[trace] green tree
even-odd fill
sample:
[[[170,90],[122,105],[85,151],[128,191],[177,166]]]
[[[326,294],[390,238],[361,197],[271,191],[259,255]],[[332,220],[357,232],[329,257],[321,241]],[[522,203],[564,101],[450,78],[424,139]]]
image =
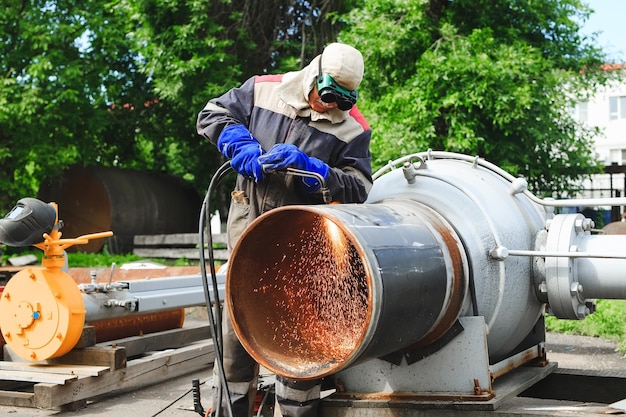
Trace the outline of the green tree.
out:
[[[196,117],[207,101],[240,84],[252,75],[298,69],[323,49],[324,45],[334,40],[343,25],[341,21],[332,17],[338,13],[346,11],[348,2],[325,0],[274,0],[262,2],[254,0],[235,0],[220,2],[205,0],[136,0],[134,14],[140,29],[134,34],[138,50],[142,58],[142,70],[153,82],[155,94],[164,111],[152,119],[150,135],[161,135],[165,146],[175,150],[178,157],[168,160],[169,172],[183,176],[193,183],[199,191],[205,189],[218,166],[225,161],[212,145],[203,142],[195,130]],[[229,202],[227,186],[218,195],[220,210],[226,216]]]
[[[202,193],[214,171],[224,161],[212,145],[202,141],[195,131],[196,115],[209,99],[219,95],[254,74],[296,69],[320,51],[325,44],[335,39],[344,23],[332,16],[349,9],[349,2],[328,0],[276,0],[265,2],[250,0],[215,1],[207,0],[94,0],[86,3],[73,0],[5,0],[0,16],[0,162],[0,208],[4,213],[21,197],[35,195],[42,179],[59,173],[71,164],[114,166],[163,172],[185,177]]]
[[[35,194],[40,180],[75,163],[145,169],[183,176],[203,192],[215,168],[224,161],[212,146],[200,140],[195,131],[195,116],[209,98],[219,95],[254,74],[299,69],[341,32],[340,40],[355,44],[363,51],[368,66],[360,104],[374,129],[373,151],[376,166],[403,154],[431,148],[478,154],[516,174],[526,175],[536,192],[571,187],[579,177],[597,169],[590,148],[592,132],[576,124],[567,111],[580,92],[605,82],[610,73],[599,69],[606,57],[579,34],[580,24],[590,11],[577,0],[504,1],[435,0],[427,1],[373,0],[368,2],[320,0],[225,1],[195,0],[94,0],[86,3],[73,0],[6,0],[0,12],[0,187],[0,207],[6,212],[18,198]]]
[[[581,25],[591,11],[579,0],[500,1],[482,0],[425,0],[421,1],[375,0],[363,3],[362,8],[352,10],[348,19],[350,25],[341,35],[342,40],[357,45],[365,54],[367,72],[363,87],[363,109],[374,128],[373,151],[377,167],[404,154],[433,149],[479,155],[501,166],[512,174],[525,176],[534,191],[542,194],[575,189],[582,178],[600,169],[593,152],[593,137],[597,132],[576,122],[569,110],[587,94],[616,74],[602,70],[606,55],[580,34]]]
[[[7,0],[0,11],[0,186],[3,192],[0,198],[0,207],[6,212],[18,198],[36,195],[40,181],[47,176],[57,174],[72,163],[94,164],[99,163],[112,164],[121,159],[136,159],[140,153],[131,134],[142,114],[130,110],[140,108],[151,98],[145,75],[139,72],[136,63],[136,55],[126,34],[132,31],[125,10],[114,3],[102,1],[81,2],[70,0],[51,1],[43,0],[25,1]]]

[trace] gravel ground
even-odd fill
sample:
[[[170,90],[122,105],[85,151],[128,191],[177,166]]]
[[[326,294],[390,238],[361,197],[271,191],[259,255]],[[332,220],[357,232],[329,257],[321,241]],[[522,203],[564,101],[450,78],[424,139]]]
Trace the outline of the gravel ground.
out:
[[[0,416],[23,417],[39,417],[48,416],[67,417],[82,416],[105,417],[117,417],[126,415],[136,417],[186,417],[199,416],[193,409],[193,399],[189,391],[192,379],[196,378],[203,382],[210,378],[211,370],[208,368],[199,370],[192,374],[130,392],[117,393],[111,396],[105,396],[89,401],[86,408],[74,411],[43,410],[4,406],[0,406]],[[572,369],[626,371],[626,359],[615,351],[616,343],[611,341],[598,338],[548,333],[546,343],[547,356],[550,361],[558,363],[559,368]],[[204,405],[208,404],[208,387],[203,385],[201,391]],[[525,403],[532,402],[532,399],[524,399]]]
[[[617,345],[615,342],[594,337],[580,336],[552,333],[548,333],[546,337],[546,348],[548,360],[558,363],[559,368],[574,369],[601,370],[626,371],[626,359],[620,353],[616,351]]]

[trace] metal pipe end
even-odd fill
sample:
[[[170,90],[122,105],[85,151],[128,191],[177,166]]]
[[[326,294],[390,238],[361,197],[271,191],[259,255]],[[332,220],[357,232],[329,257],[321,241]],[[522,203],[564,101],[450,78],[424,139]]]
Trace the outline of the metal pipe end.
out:
[[[328,216],[309,208],[295,209],[291,206],[288,210],[274,209],[269,216],[261,216],[248,227],[233,250],[229,266],[226,290],[226,299],[235,331],[243,345],[255,360],[268,369],[282,376],[300,379],[313,379],[332,374],[350,362],[361,345],[370,320],[369,285],[370,277],[366,274],[364,263],[349,233]]]

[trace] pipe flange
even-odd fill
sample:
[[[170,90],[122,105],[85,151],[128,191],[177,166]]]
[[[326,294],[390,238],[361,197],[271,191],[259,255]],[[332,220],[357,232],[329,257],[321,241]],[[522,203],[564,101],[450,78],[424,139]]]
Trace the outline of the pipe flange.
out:
[[[548,292],[545,273],[546,269],[545,264],[546,259],[541,256],[536,256],[533,260],[532,277],[533,275],[533,286],[538,300],[543,303],[548,303]],[[545,228],[536,233],[534,247],[535,248],[541,251],[545,251],[548,236],[548,232]]]
[[[574,278],[577,277],[575,258],[562,256],[556,257],[545,256],[545,268],[547,295],[549,310],[552,315],[562,319],[583,319],[591,312],[586,302],[583,286]],[[546,252],[557,252],[562,253],[578,251],[577,241],[584,235],[589,235],[588,220],[581,214],[559,214],[554,217],[550,224],[546,244]]]

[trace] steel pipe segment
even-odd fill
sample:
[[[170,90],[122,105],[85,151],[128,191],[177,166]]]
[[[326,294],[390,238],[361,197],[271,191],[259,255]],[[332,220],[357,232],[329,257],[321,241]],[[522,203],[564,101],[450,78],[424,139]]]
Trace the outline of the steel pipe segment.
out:
[[[248,227],[235,247],[229,264],[226,300],[230,305],[234,327],[244,346],[256,360],[276,373],[297,378],[315,378],[336,372],[355,363],[430,344],[442,337],[458,317],[477,315],[484,316],[487,329],[490,361],[497,362],[514,351],[532,330],[545,309],[534,290],[532,277],[533,263],[532,258],[492,257],[494,248],[534,249],[535,237],[544,229],[546,211],[526,195],[524,186],[475,158],[446,157],[436,158],[426,155],[404,161],[403,166],[377,178],[364,205],[292,206],[273,210],[258,218]]]
[[[594,311],[594,298],[610,299],[626,299],[626,287],[624,279],[626,268],[626,235],[591,235],[593,223],[581,214],[560,214],[550,221],[546,240],[545,273],[546,289],[550,313],[559,318],[566,319],[583,319]],[[562,256],[549,256],[550,252],[564,255]]]
[[[431,342],[442,336],[455,322],[467,297],[468,280],[466,259],[458,236],[444,219],[428,207],[411,200],[396,200],[374,205],[290,206],[273,210],[251,224],[233,250],[229,266],[226,292],[235,330],[245,347],[259,363],[280,375],[303,379],[317,378],[334,373],[352,364]]]

